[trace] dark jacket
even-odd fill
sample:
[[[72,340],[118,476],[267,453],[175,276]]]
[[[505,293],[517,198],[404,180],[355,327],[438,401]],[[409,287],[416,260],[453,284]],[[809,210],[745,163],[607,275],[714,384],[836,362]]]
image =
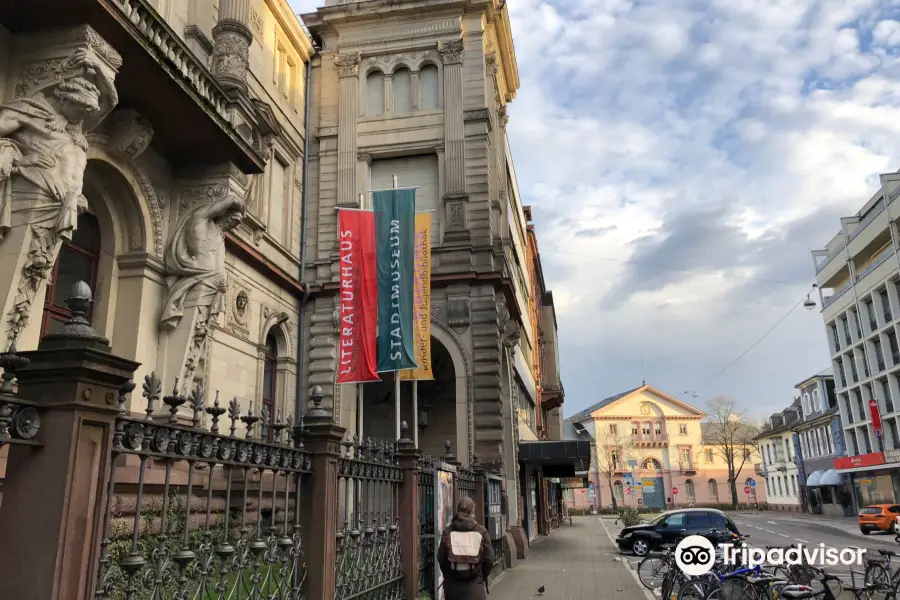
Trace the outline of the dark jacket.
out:
[[[453,519],[450,525],[442,533],[437,559],[444,579],[443,587],[445,595],[445,600],[486,600],[487,596],[486,582],[493,566],[495,559],[489,535],[486,529],[472,518],[457,514]],[[482,560],[481,569],[473,579],[465,580],[458,579],[452,571],[444,538],[450,531],[476,531],[482,534],[482,546],[481,550]]]

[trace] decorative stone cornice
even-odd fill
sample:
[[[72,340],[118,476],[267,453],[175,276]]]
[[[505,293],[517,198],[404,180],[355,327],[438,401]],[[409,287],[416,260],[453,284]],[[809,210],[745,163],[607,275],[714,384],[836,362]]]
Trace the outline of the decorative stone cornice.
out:
[[[335,65],[338,67],[340,78],[344,78],[357,77],[359,72],[360,54],[359,52],[351,52],[351,53],[335,55],[334,60]]]
[[[437,47],[441,55],[441,60],[444,65],[462,64],[462,57],[464,50],[464,44],[463,40],[459,39],[457,40],[443,41],[439,41]]]

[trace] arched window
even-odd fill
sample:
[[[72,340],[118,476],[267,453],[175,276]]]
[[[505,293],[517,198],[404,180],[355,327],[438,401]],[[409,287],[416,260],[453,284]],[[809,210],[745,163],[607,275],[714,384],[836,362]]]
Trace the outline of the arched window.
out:
[[[264,357],[263,387],[262,400],[262,404],[269,409],[270,418],[274,420],[277,388],[277,363],[278,355],[277,344],[274,334],[268,333],[266,340],[266,349]],[[268,429],[270,442],[272,431]]]
[[[369,73],[366,79],[366,116],[377,116],[384,113],[384,74],[380,71],[376,70]]]
[[[96,298],[97,292],[97,270],[100,253],[100,233],[98,221],[94,215],[83,213],[77,219],[77,229],[73,232],[71,240],[64,240],[46,290],[41,332],[41,336],[55,332],[73,315],[64,301],[69,297],[73,284],[80,280],[87,282]],[[92,321],[92,313],[89,309],[87,319]]]
[[[813,410],[818,411],[822,410],[819,393],[818,389],[814,389],[812,393],[812,400]]]
[[[642,463],[641,468],[645,470],[662,470],[662,465],[657,459],[653,458],[646,458]]]
[[[616,480],[613,486],[613,490],[616,500],[622,500],[624,496],[623,491],[623,486],[622,481]]]
[[[716,480],[710,479],[708,483],[709,489],[709,494],[711,498],[718,498],[718,489]]]
[[[688,498],[694,498],[695,494],[694,483],[690,478],[685,481],[685,493]]]
[[[393,112],[396,114],[402,114],[410,112],[412,105],[411,72],[406,67],[399,67],[393,74]]]
[[[439,76],[438,68],[433,65],[425,65],[420,69],[419,76],[420,100],[420,108],[424,110],[433,110],[439,107]]]

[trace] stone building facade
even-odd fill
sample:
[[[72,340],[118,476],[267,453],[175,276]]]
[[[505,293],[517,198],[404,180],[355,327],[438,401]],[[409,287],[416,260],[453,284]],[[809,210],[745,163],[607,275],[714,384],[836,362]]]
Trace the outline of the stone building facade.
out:
[[[351,3],[328,0],[323,8],[302,17],[319,51],[311,63],[309,244],[303,279],[310,283],[310,301],[304,308],[304,386],[321,385],[341,425],[364,435],[391,438],[396,416],[393,379],[362,385],[336,385],[338,282],[337,209],[371,209],[371,191],[393,187],[416,187],[417,211],[432,211],[432,357],[435,380],[417,383],[415,405],[411,383],[401,382],[400,419],[419,427],[419,447],[426,453],[441,455],[448,440],[461,463],[470,464],[475,458],[505,476],[509,525],[514,531],[521,522],[518,448],[521,439],[535,439],[547,426],[540,410],[542,327],[546,311],[535,300],[536,278],[528,213],[522,204],[506,134],[508,104],[514,99],[519,82],[508,12],[503,1],[479,0],[462,3],[447,0]],[[548,372],[554,373],[558,407],[562,399],[555,349]],[[552,334],[556,336],[555,316],[551,316]]]
[[[300,281],[302,186],[305,142],[306,72],[313,45],[285,0],[126,0],[67,3],[4,3],[0,10],[0,284],[3,345],[16,339],[19,350],[35,349],[41,336],[56,329],[70,314],[64,301],[75,281],[86,280],[93,291],[92,326],[109,340],[114,354],[140,362],[138,381],[154,370],[166,387],[187,395],[198,386],[210,397],[218,393],[224,406],[235,397],[245,409],[293,414],[296,396],[298,310],[306,290]],[[144,410],[140,394],[134,394],[130,409]]]
[[[509,223],[519,209],[510,199],[505,138],[506,106],[519,85],[507,11],[492,0],[461,4],[450,2],[386,2],[332,3],[303,18],[321,49],[312,64],[313,109],[310,126],[315,133],[310,151],[310,233],[307,275],[313,296],[308,310],[309,350],[308,385],[321,384],[344,424],[355,425],[356,386],[335,387],[337,267],[337,208],[367,208],[371,199],[368,190],[389,188],[396,173],[399,186],[417,186],[417,210],[433,210],[432,282],[433,337],[451,359],[454,392],[447,398],[456,408],[430,417],[427,422],[454,422],[455,438],[451,439],[459,458],[467,463],[475,453],[484,461],[500,461],[503,439],[503,330],[521,322],[526,294],[517,302],[514,287],[523,265],[512,257]],[[373,388],[367,397],[377,403],[386,391]],[[441,450],[443,441],[433,448],[423,444],[424,451]]]

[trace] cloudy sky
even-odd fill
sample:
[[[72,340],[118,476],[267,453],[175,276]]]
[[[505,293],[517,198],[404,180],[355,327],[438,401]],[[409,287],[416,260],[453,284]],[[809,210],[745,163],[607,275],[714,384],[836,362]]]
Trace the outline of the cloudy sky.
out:
[[[763,416],[790,403],[794,384],[830,365],[820,311],[797,308],[776,329],[735,364],[718,375],[805,296],[815,278],[810,250],[821,248],[839,229],[839,217],[853,215],[878,188],[878,174],[900,169],[900,6],[893,0],[509,0],[522,86],[510,108],[510,139],[524,201],[534,206],[545,275],[556,299],[561,339],[561,362],[568,415],[605,397],[647,383],[702,407],[712,394],[736,397],[754,416]],[[321,4],[320,0],[292,0],[295,9],[304,13]]]

